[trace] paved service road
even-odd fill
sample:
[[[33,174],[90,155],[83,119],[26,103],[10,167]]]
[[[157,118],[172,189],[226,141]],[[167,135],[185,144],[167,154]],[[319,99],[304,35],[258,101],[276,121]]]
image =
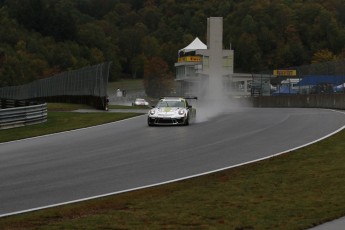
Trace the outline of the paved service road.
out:
[[[190,126],[168,127],[148,127],[146,123],[146,115],[118,122],[91,128],[0,144],[0,217],[12,214],[91,197],[100,196],[186,177],[236,165],[270,156],[314,141],[336,131],[345,125],[344,114],[336,111],[316,109],[273,109],[245,108],[219,116],[211,121],[196,123]]]
[[[328,222],[318,226],[310,229],[311,230],[343,230],[345,227],[345,217],[332,221]]]

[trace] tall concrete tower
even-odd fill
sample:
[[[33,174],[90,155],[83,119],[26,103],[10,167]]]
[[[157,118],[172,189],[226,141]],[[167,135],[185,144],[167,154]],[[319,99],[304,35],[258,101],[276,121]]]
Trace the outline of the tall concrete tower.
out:
[[[233,50],[223,50],[223,17],[212,17],[207,19],[207,50],[197,50],[197,54],[203,55],[204,60],[205,60],[203,68],[203,73],[205,74],[215,70],[223,76],[227,75],[231,75],[233,72]]]
[[[222,85],[231,84],[231,79],[233,72],[233,50],[223,50],[223,17],[211,17],[207,19],[207,47],[197,48],[195,50],[187,49],[183,49],[183,59],[179,57],[180,62],[175,63],[176,71],[176,81],[179,83],[182,93],[187,94],[204,94],[206,90],[208,91],[219,90],[221,84]],[[185,48],[189,48],[191,44]]]
[[[226,86],[231,84],[231,77],[233,73],[233,50],[227,50],[223,49],[223,17],[212,17],[207,19],[207,50],[197,50],[196,53],[203,56],[203,67],[199,74],[207,77],[203,87],[207,92],[209,97],[220,97],[219,93],[226,93],[220,91],[226,91],[231,88]]]

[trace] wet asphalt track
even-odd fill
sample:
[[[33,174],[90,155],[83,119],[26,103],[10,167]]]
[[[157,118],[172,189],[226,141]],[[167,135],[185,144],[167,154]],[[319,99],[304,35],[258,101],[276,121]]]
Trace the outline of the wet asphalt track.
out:
[[[146,115],[123,121],[95,127],[8,143],[0,144],[0,217],[12,214],[87,198],[116,193],[134,188],[147,186],[196,175],[241,164],[270,156],[312,142],[329,134],[345,126],[345,113],[319,109],[270,109],[246,108],[219,116],[209,121],[194,124],[190,126],[168,127],[146,127]]]

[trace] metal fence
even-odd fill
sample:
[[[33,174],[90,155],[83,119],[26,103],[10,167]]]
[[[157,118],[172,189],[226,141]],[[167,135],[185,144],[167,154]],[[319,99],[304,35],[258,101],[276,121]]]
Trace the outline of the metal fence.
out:
[[[79,69],[58,74],[51,77],[35,81],[28,84],[17,86],[12,86],[0,88],[0,98],[23,100],[41,98],[45,98],[63,96],[93,96],[102,98],[107,96],[107,86],[111,62],[104,63]]]

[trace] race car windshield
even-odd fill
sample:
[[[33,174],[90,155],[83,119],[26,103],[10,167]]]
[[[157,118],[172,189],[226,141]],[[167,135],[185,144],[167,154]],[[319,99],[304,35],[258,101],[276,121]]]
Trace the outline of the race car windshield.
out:
[[[185,107],[185,105],[183,101],[160,101],[157,105],[157,107],[181,107],[179,108]]]

